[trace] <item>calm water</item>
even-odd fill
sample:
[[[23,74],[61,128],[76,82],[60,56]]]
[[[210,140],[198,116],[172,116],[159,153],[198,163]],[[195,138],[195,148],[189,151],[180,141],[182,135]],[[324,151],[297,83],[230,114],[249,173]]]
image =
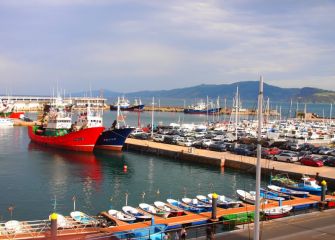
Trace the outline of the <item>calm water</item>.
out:
[[[53,209],[55,196],[57,200],[56,208],[58,212],[67,215],[73,210],[73,195],[76,199],[76,209],[92,214],[96,214],[101,211],[108,210],[111,206],[119,210],[124,204],[128,193],[128,204],[136,206],[141,202],[151,203],[156,200],[165,200],[169,197],[179,199],[186,195],[193,198],[196,194],[206,194],[213,191],[231,196],[235,196],[235,190],[239,188],[249,190],[254,189],[254,175],[226,169],[222,169],[201,164],[195,164],[156,156],[144,155],[132,152],[87,154],[47,149],[31,143],[27,135],[27,130],[23,127],[0,129],[0,214],[3,220],[11,219],[8,210],[9,205],[14,205],[13,219],[24,220],[45,219]],[[158,121],[168,122],[177,121],[181,115],[176,113],[160,113],[156,116]],[[107,112],[105,116],[105,126],[110,125],[115,118],[115,113]],[[137,124],[137,113],[127,114],[127,124]],[[151,113],[144,113],[141,117],[143,123],[150,122]],[[194,117],[188,122],[199,122],[203,121],[204,116]],[[124,173],[123,166],[128,165],[128,171]],[[263,180],[263,185],[267,184]]]

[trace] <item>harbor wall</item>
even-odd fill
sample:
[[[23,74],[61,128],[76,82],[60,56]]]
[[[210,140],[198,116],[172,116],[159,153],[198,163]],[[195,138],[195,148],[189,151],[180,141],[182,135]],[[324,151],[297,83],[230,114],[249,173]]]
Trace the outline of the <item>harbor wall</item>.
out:
[[[238,155],[227,152],[218,152],[201,149],[197,149],[193,148],[154,142],[146,140],[141,140],[129,138],[126,141],[125,149],[142,153],[168,157],[174,159],[209,165],[222,168],[226,167],[253,174],[256,173],[256,157],[251,157]],[[329,167],[323,167],[319,168],[302,165],[276,161],[265,159],[261,159],[262,176],[270,176],[271,172],[272,174],[287,173],[291,179],[300,179],[303,174],[315,177],[318,172],[321,179],[324,179],[330,189],[335,189],[335,168]]]

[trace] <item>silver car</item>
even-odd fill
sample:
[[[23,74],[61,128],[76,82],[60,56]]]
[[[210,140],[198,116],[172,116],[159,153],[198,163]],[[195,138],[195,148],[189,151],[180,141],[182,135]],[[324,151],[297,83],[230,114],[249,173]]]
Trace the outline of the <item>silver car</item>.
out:
[[[292,153],[283,152],[285,153],[280,153],[276,155],[274,155],[273,160],[278,161],[293,162],[297,162],[298,160],[298,156],[296,154]]]

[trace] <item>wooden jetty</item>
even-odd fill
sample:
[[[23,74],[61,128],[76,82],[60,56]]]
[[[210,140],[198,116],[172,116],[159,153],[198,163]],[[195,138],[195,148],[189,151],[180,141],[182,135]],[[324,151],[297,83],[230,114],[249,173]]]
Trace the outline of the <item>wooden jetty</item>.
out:
[[[96,227],[80,225],[72,220],[75,227],[68,229],[57,229],[57,239],[86,239],[95,236],[111,236],[117,232],[130,231],[138,229],[150,227],[153,223],[151,221],[147,221],[129,224],[118,220],[111,216],[106,212],[102,212],[101,215],[112,220],[116,223],[116,226],[108,227]],[[212,215],[211,212],[204,212],[199,214],[188,212],[184,215],[180,216],[165,218],[154,216],[154,224],[164,224],[172,228],[178,228],[185,224],[190,225],[198,225],[201,223],[216,221],[219,219],[224,219],[225,216],[249,213],[253,213],[255,209],[254,205],[243,203],[241,207],[225,209],[217,207],[217,214],[216,212],[217,219],[211,219]],[[36,221],[26,222],[22,222],[22,227],[20,232],[13,233],[15,232],[5,231],[4,223],[0,223],[0,240],[7,239],[50,239],[51,234],[50,231],[50,221],[44,219],[40,224],[41,228],[36,228]],[[316,208],[320,203],[320,196],[309,195],[307,198],[294,198],[291,200],[282,201],[282,205],[299,206],[305,206],[308,208]],[[268,201],[268,203],[261,206],[261,210],[279,206],[279,203],[275,201]],[[335,196],[326,196],[326,199],[335,201]]]

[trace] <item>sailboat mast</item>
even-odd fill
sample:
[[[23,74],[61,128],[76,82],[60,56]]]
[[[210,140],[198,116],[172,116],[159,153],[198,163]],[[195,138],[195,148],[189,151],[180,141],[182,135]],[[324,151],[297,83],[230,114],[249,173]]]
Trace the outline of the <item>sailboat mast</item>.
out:
[[[289,113],[289,119],[293,118],[292,117],[291,115],[292,111],[292,106],[293,102],[292,101],[292,97],[291,99]]]
[[[332,103],[330,103],[330,111],[329,122],[331,126],[332,118]]]
[[[120,128],[119,119],[120,121],[120,97],[118,97],[117,104],[117,128]]]
[[[153,137],[153,133],[154,123],[154,98],[153,96],[152,103],[152,114],[151,129],[151,137]]]
[[[254,240],[258,240],[259,238],[259,231],[260,223],[259,225],[260,211],[260,190],[261,170],[261,143],[260,145],[261,138],[262,120],[262,116],[263,86],[263,79],[261,75],[259,85],[258,106],[258,120],[257,147],[257,154],[256,175],[256,192],[255,213],[255,221],[254,236]]]
[[[239,100],[238,85],[237,87],[235,101],[235,136],[236,140],[235,138],[236,142],[238,139],[237,134],[238,130],[237,132],[238,124],[238,118],[239,104]]]

